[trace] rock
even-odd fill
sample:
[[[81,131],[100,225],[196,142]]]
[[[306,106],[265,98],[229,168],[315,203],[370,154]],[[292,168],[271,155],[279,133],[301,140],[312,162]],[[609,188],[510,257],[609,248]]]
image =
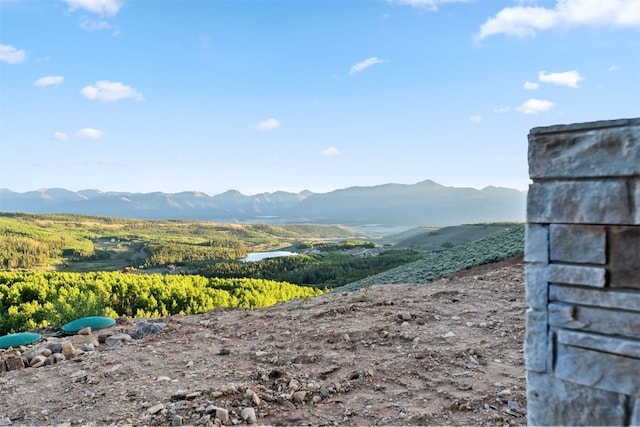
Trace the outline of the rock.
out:
[[[173,400],[182,400],[186,399],[187,393],[185,390],[179,389],[181,390],[176,390],[176,391],[172,393],[171,398]]]
[[[306,391],[297,391],[292,395],[292,399],[294,403],[302,403],[305,401],[306,397]]]
[[[293,393],[297,391],[300,387],[300,386],[299,382],[295,379],[292,379],[289,381],[288,388],[289,393]]]
[[[17,370],[22,369],[25,367],[23,359],[20,357],[10,357],[5,360],[6,367],[7,371]]]
[[[411,314],[407,311],[403,311],[399,313],[398,314],[398,318],[403,321],[410,321],[412,318]]]
[[[249,424],[257,424],[257,419],[255,411],[255,409],[251,407],[247,407],[242,409],[241,414],[242,419]]]
[[[321,402],[322,401],[322,397],[317,395],[314,395],[312,399],[312,402],[315,404],[317,404]]]
[[[442,335],[443,338],[447,338],[454,337],[455,335],[455,333],[454,333],[450,331]]]
[[[62,353],[65,357],[67,359],[73,358],[75,355],[76,351],[72,343],[70,342],[62,342],[61,345],[61,349],[60,353]]]
[[[245,393],[245,398],[252,402],[255,406],[259,406],[261,401],[260,398],[257,393],[250,389],[247,389]]]
[[[56,353],[62,353],[62,343],[60,342],[51,342],[53,343],[48,343],[46,346],[47,349],[51,351],[51,354]]]
[[[132,337],[136,339],[141,339],[150,335],[155,334],[167,327],[166,323],[158,322],[138,322],[136,325],[135,331]]]
[[[218,355],[229,355],[231,352],[231,350],[227,348],[221,348],[218,353]]]
[[[105,343],[108,347],[114,347],[122,345],[127,342],[132,341],[132,337],[128,334],[122,333],[117,333],[119,334],[112,335],[106,338]]]
[[[173,419],[172,418],[171,426],[182,426],[183,424],[183,417],[179,415],[175,415]]]
[[[66,360],[66,357],[61,353],[54,353],[45,359],[44,365],[49,365],[56,364],[65,360]]]
[[[87,327],[80,329],[77,333],[77,335],[90,335],[92,332],[92,330],[90,326],[87,326]]]
[[[81,349],[86,352],[95,351],[96,349],[94,344],[92,343],[86,343],[82,345]]]
[[[29,364],[30,367],[38,367],[43,366],[46,360],[46,357],[42,355],[38,355],[31,359],[31,360]]]
[[[320,389],[320,396],[323,398],[328,398],[330,394],[329,390],[325,387],[323,385]]]
[[[99,344],[104,344],[106,343],[106,339],[110,336],[112,335],[108,334],[101,334],[98,336],[98,340]]]
[[[153,415],[165,409],[165,405],[161,403],[157,403],[159,404],[154,405],[147,409],[147,412]]]
[[[467,358],[467,360],[471,363],[475,365],[480,365],[480,363],[477,358],[473,355],[469,355]]]
[[[156,381],[161,382],[167,382],[171,381],[170,377],[164,376],[161,376],[157,377]]]
[[[219,420],[223,424],[227,423],[229,420],[229,413],[227,409],[223,408],[214,405],[210,405],[205,409],[205,413],[210,414],[216,413],[215,414],[215,418]]]
[[[518,402],[511,400],[509,402],[508,400],[508,405],[509,409],[513,410],[513,411],[522,415],[526,415],[527,413],[526,409],[523,408]]]
[[[12,425],[12,423],[11,419],[7,418],[0,418],[0,427],[8,426]]]
[[[52,354],[51,350],[46,347],[40,347],[40,348],[28,351],[22,354],[22,357],[27,358],[29,362],[35,357],[41,355],[45,357],[45,358]]]
[[[219,407],[215,407],[215,418],[219,420],[222,424],[225,424],[229,422],[229,413],[227,409]]]
[[[511,390],[509,389],[505,389],[501,391],[496,395],[499,397],[501,397],[506,396],[511,394]]]

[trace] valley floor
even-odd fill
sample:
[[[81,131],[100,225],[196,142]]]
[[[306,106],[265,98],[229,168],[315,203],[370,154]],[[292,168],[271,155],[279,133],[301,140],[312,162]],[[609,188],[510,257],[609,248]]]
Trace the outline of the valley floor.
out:
[[[525,310],[522,256],[503,262],[480,266],[424,286],[408,284],[375,286],[348,293],[331,293],[308,300],[297,300],[254,311],[218,309],[202,315],[149,320],[166,323],[167,327],[155,335],[111,347],[100,343],[95,351],[80,352],[81,348],[102,334],[133,333],[138,320],[120,319],[113,327],[82,336],[46,339],[52,341],[70,340],[78,354],[55,365],[0,373],[0,425],[62,425],[228,425],[253,423],[275,425],[526,425],[526,391],[523,347]]]

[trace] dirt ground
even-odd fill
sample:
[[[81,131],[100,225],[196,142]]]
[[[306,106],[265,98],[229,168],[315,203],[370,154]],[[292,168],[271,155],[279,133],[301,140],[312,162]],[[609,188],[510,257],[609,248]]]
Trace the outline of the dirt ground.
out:
[[[121,319],[111,328],[69,337],[45,337],[50,342],[71,341],[77,354],[57,364],[0,373],[0,425],[244,425],[255,423],[262,425],[526,425],[525,377],[523,347],[525,305],[522,257],[478,267],[428,285],[378,285],[350,293],[332,293],[308,300],[297,300],[254,311],[218,309],[201,315],[148,320],[168,325],[158,333],[111,347],[98,342],[106,335],[121,333],[133,334],[139,319]],[[96,351],[79,350],[95,340]],[[47,343],[40,342],[28,347],[40,348]]]

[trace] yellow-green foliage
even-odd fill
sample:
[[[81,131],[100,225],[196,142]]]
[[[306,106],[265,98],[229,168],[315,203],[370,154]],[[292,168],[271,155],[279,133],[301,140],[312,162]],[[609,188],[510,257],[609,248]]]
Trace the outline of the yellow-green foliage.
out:
[[[76,318],[93,315],[113,317],[125,316],[136,317],[160,317],[178,313],[185,314],[202,313],[217,307],[231,307],[254,308],[267,306],[296,298],[304,298],[323,294],[322,290],[263,279],[210,279],[194,275],[163,275],[159,274],[141,275],[116,272],[68,273],[52,272],[33,272],[0,272],[0,334],[28,330],[40,327],[59,326]]]
[[[64,260],[72,262],[91,261],[97,258],[108,260],[114,249],[93,245],[108,242],[127,242],[127,247],[136,247],[127,263],[143,264],[148,267],[172,263],[199,263],[214,260],[232,260],[245,257],[250,251],[286,246],[300,239],[317,238],[354,238],[357,234],[354,230],[341,226],[295,225],[274,226],[263,224],[224,224],[187,220],[163,221],[60,214],[46,214],[0,213],[0,269],[29,269],[61,264]]]

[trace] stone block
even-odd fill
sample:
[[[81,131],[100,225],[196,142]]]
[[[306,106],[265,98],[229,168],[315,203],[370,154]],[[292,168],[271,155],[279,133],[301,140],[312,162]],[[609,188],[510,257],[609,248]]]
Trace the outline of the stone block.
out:
[[[10,357],[5,360],[6,367],[7,371],[18,370],[25,368],[23,359],[20,357]]]
[[[609,272],[610,281],[609,286],[616,288],[629,288],[640,289],[640,227],[622,226],[618,227],[610,227],[608,241],[610,257],[607,267]]]
[[[525,299],[528,306],[539,309],[545,309],[548,302],[548,286],[549,282],[548,277],[548,268],[546,265],[530,264],[525,265]]]
[[[556,301],[608,308],[614,308],[622,310],[636,311],[640,312],[640,293],[633,291],[587,288],[580,288],[551,284],[549,287],[549,301]]]
[[[528,426],[583,426],[612,425],[623,426],[627,417],[625,397],[619,394],[566,382],[549,375],[528,371],[527,380]]]
[[[635,217],[634,224],[640,224],[640,179],[636,179],[628,184],[633,187],[632,192],[634,196],[633,202],[635,207]]]
[[[549,228],[550,253],[549,258],[552,261],[558,261],[589,264],[605,264],[607,260],[606,256],[607,236],[605,227],[601,226],[579,225],[551,224]]]
[[[596,181],[565,181],[535,182],[529,186],[527,208],[527,222],[534,223],[604,224],[637,225],[639,219],[634,207],[634,191],[623,179],[604,179]]]
[[[556,377],[574,383],[622,394],[640,397],[640,382],[637,375],[640,371],[640,359],[632,358],[579,348],[558,343],[556,361],[554,372]]]
[[[561,329],[557,331],[557,341],[564,344],[577,347],[601,351],[608,353],[640,359],[640,341],[589,333],[579,332]]]
[[[636,339],[640,339],[640,316],[636,313],[619,310],[615,310],[560,303],[550,303],[548,309],[548,317],[549,325],[560,328],[573,329],[588,332],[593,332]]]
[[[552,264],[549,267],[549,282],[556,283],[589,286],[603,288],[606,284],[606,269],[603,267],[594,267]]]
[[[629,425],[632,426],[640,426],[640,398],[636,398],[633,407]]]
[[[526,331],[524,344],[525,360],[525,365],[527,370],[539,372],[547,372],[547,333],[548,327],[547,314],[546,310],[538,310],[529,308],[526,312]]]
[[[524,260],[525,262],[548,263],[549,259],[549,230],[548,226],[539,224],[526,224],[525,231],[525,239]]]
[[[529,136],[529,174],[532,179],[545,178],[631,176],[640,174],[640,119],[628,119],[556,126],[531,129]]]

